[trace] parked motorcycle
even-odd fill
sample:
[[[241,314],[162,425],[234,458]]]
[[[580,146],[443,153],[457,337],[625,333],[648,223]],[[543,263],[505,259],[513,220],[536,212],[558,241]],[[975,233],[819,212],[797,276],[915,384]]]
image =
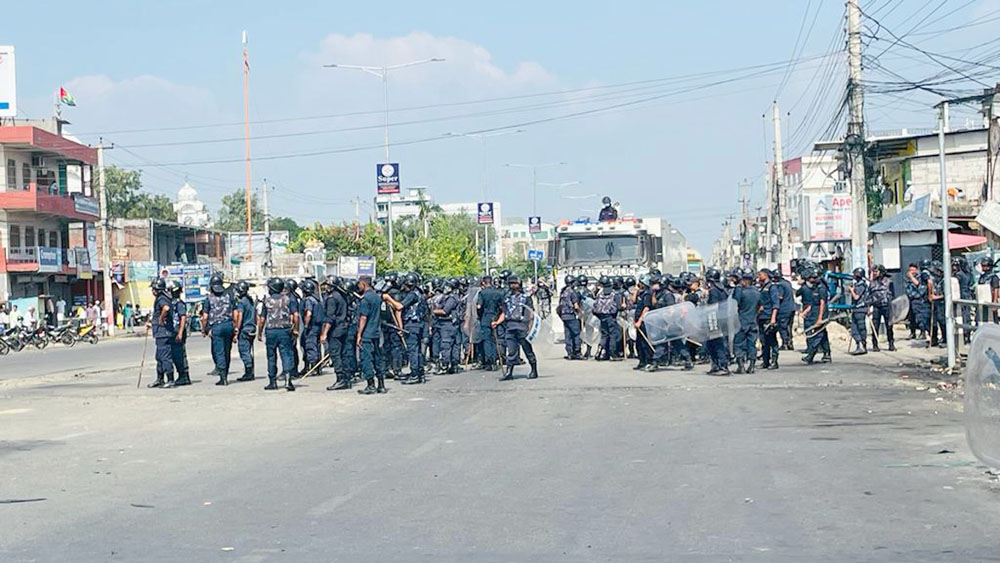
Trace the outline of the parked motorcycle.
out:
[[[74,346],[77,341],[77,339],[73,329],[70,324],[67,323],[59,326],[47,328],[45,332],[47,338],[52,342],[60,342],[68,347]]]
[[[21,351],[24,347],[24,342],[21,338],[21,327],[15,326],[7,329],[0,335],[0,339],[7,348],[15,352]]]
[[[75,336],[77,341],[85,341],[91,344],[97,344],[99,340],[97,328],[93,325],[82,325],[78,330]]]

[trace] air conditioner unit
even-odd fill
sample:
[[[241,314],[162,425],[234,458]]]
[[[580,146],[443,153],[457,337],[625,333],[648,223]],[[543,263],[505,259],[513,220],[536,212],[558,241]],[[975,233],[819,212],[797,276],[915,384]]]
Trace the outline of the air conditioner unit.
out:
[[[38,155],[32,155],[31,162],[32,167],[39,168],[45,167],[45,160],[42,156]]]

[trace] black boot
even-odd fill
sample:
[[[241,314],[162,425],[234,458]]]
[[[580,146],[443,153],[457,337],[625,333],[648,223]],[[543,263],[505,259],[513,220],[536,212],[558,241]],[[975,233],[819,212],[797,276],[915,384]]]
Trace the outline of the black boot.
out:
[[[182,386],[191,385],[191,381],[188,373],[186,372],[179,375],[171,387],[178,387]]]
[[[147,385],[148,388],[159,388],[164,387],[164,377],[163,373],[157,373],[156,381]]]
[[[340,390],[351,389],[352,385],[351,378],[349,377],[341,377],[332,385],[327,387],[327,391],[335,391]]]
[[[738,374],[742,374],[746,373],[746,371],[744,367],[744,360],[742,359],[738,359],[737,362],[737,367],[734,373]]]
[[[218,386],[227,386],[228,384],[228,378],[227,374],[220,372],[219,373],[219,381],[215,384]]]
[[[747,366],[746,371],[747,374],[751,374],[755,372],[755,368],[756,360],[757,359],[754,358],[750,359]]]
[[[387,389],[385,386],[385,377],[382,375],[378,375],[377,378],[378,386],[377,384],[376,393],[381,394],[387,393]]]
[[[897,351],[896,350],[896,348],[894,344],[894,341],[890,340],[888,344],[888,346],[887,350],[891,352]]]
[[[529,379],[537,379],[538,377],[537,367],[537,363],[534,359],[529,362],[531,368],[529,373],[527,377]]]
[[[513,365],[508,363],[506,367],[505,367],[503,376],[500,379],[500,381],[508,381],[513,379]]]
[[[254,373],[251,371],[247,370],[244,375],[237,379],[237,381],[244,382],[253,381],[255,378]]]
[[[867,348],[865,343],[860,342],[856,342],[855,349],[850,352],[850,355],[855,356],[863,355],[867,354]]]
[[[295,377],[288,377],[287,379],[286,377],[286,382],[285,389],[290,392],[295,391],[295,387],[292,381]]]
[[[824,363],[831,363],[832,359],[830,353],[826,352],[822,355],[821,362]]]
[[[806,355],[802,357],[802,361],[806,364],[811,365],[815,363],[814,357],[814,353],[807,353]]]
[[[356,391],[360,394],[367,395],[375,394],[377,391],[375,385],[375,378],[369,378],[365,381],[367,381],[367,386],[363,389]]]
[[[277,377],[269,377],[269,381],[268,385],[263,389],[265,390],[277,390],[278,388],[277,381]]]
[[[425,376],[421,373],[416,374],[411,374],[409,378],[401,383],[407,385],[412,385],[421,384],[425,383]]]

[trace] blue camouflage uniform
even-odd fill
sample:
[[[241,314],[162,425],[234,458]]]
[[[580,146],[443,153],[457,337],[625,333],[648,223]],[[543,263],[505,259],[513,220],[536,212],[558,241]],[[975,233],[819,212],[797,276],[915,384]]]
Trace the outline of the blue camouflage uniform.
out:
[[[738,361],[754,363],[756,359],[756,346],[758,335],[757,315],[761,304],[761,293],[752,284],[746,287],[738,286],[734,289],[732,296],[737,305],[740,327],[734,338],[734,356]]]
[[[251,379],[254,375],[255,369],[253,350],[253,344],[256,334],[256,310],[252,299],[249,296],[245,295],[239,298],[237,305],[237,309],[241,312],[242,318],[237,337],[237,342],[238,352],[244,367],[244,376]]]
[[[203,312],[208,318],[206,326],[203,330],[209,333],[211,338],[211,348],[212,356],[215,367],[215,374],[224,380],[228,375],[230,366],[233,338],[235,329],[233,319],[234,303],[232,293],[227,290],[219,294],[210,294],[203,302]]]

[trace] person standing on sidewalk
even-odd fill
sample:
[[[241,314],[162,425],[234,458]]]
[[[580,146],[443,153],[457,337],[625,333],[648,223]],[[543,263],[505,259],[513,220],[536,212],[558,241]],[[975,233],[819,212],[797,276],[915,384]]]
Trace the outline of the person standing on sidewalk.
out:
[[[884,321],[889,351],[895,351],[893,327],[891,320],[891,304],[894,297],[894,286],[891,278],[886,275],[886,268],[882,265],[876,265],[873,269],[872,278],[870,289],[872,304],[872,317],[873,325],[872,340],[872,351],[879,351],[878,338],[879,330]]]

